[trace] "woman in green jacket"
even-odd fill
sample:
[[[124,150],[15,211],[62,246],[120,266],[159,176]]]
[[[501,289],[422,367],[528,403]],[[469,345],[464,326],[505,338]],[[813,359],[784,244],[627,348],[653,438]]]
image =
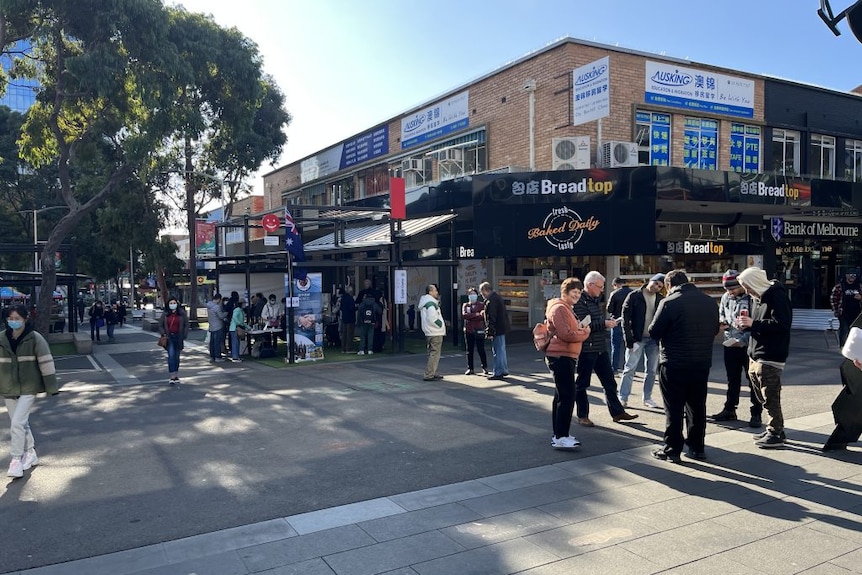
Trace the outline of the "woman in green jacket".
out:
[[[6,331],[0,338],[0,393],[4,398],[10,421],[11,442],[10,447],[11,461],[6,475],[13,478],[21,478],[24,471],[38,464],[34,439],[29,422],[29,416],[37,394],[41,393],[58,394],[54,362],[49,346],[44,337],[27,324],[28,311],[25,305],[15,304],[7,308]]]

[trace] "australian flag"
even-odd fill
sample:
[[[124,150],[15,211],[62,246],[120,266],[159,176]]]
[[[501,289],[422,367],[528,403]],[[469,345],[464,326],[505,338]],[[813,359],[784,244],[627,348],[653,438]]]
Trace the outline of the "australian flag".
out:
[[[306,257],[302,241],[296,225],[288,208],[286,206],[284,210],[285,228],[285,245],[286,249],[293,257],[298,262],[306,261]],[[307,272],[302,268],[297,267],[294,271],[294,277],[297,279],[303,279],[307,276]]]

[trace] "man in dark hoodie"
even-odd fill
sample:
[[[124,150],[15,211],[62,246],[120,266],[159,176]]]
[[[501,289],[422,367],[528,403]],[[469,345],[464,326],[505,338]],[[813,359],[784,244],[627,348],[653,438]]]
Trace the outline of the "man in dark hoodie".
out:
[[[688,456],[700,460],[705,459],[704,445],[706,426],[706,402],[714,339],[719,329],[718,307],[713,299],[690,282],[684,270],[678,269],[667,273],[665,280],[670,289],[667,296],[658,305],[654,318],[648,329],[649,336],[660,343],[659,380],[665,408],[666,426],[663,445],[653,451],[653,455],[656,459],[679,461],[685,443],[689,446]],[[683,437],[683,423],[687,423],[686,438]]]
[[[750,315],[740,317],[736,320],[739,328],[750,331],[751,336],[748,347],[749,363],[749,375],[754,393],[768,414],[769,419],[766,431],[755,436],[755,445],[760,448],[775,448],[783,446],[786,440],[781,402],[781,377],[789,352],[792,309],[784,286],[778,281],[770,281],[763,270],[758,267],[750,267],[739,274],[738,281],[751,297],[754,305]]]
[[[597,375],[604,390],[608,408],[614,422],[630,421],[639,416],[627,413],[621,403],[617,393],[617,385],[611,364],[608,342],[608,329],[617,325],[616,321],[605,319],[604,310],[600,300],[605,286],[605,279],[598,271],[591,271],[584,277],[584,290],[580,299],[574,307],[575,315],[582,320],[589,316],[591,333],[588,339],[583,342],[577,368],[576,389],[575,393],[578,423],[583,426],[593,427],[594,423],[589,418],[590,407],[587,392],[593,371]]]

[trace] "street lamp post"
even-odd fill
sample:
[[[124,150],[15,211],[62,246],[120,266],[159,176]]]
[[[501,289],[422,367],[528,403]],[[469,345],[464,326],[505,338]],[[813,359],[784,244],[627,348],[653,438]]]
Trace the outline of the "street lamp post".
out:
[[[21,210],[19,213],[32,213],[33,223],[34,256],[34,272],[39,273],[41,270],[40,260],[38,246],[38,214],[55,209],[62,209],[67,207],[65,206],[44,206],[38,209]]]

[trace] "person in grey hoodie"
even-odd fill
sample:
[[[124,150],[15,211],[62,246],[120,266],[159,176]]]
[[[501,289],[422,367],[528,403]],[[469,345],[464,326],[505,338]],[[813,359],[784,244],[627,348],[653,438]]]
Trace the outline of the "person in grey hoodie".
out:
[[[227,313],[222,306],[222,295],[217,292],[207,304],[208,331],[210,336],[209,343],[209,351],[212,362],[223,362],[222,351],[225,339],[225,321],[227,317]]]

